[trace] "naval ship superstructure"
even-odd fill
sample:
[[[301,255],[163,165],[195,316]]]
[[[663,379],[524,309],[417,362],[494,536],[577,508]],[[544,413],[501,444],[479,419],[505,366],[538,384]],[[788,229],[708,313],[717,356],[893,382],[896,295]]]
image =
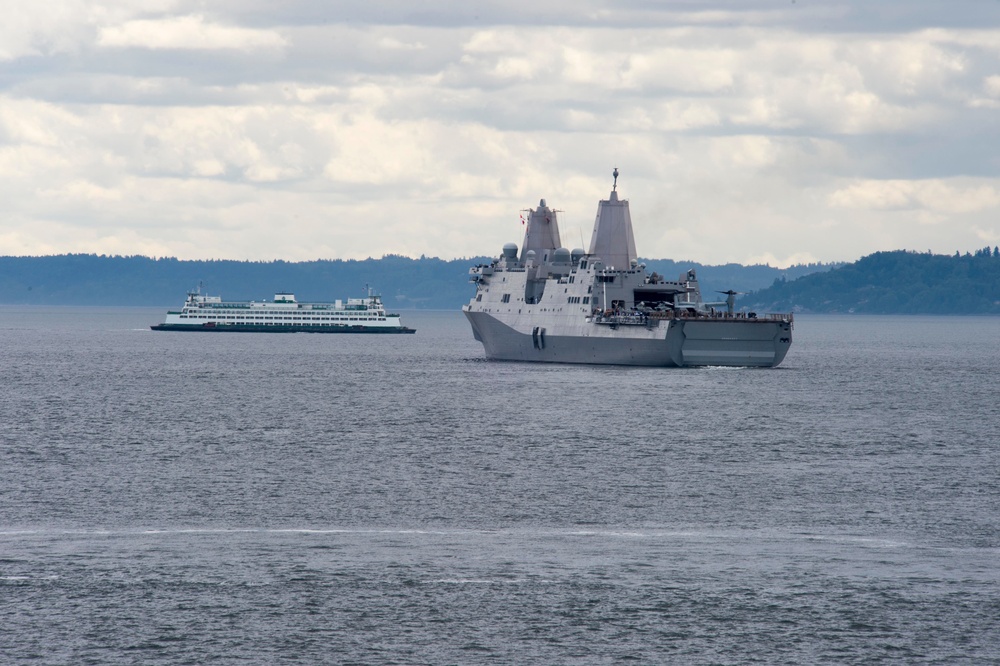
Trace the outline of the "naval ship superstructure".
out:
[[[506,244],[499,259],[470,269],[470,281],[476,284],[476,295],[463,309],[476,339],[482,343],[488,358],[499,360],[651,366],[776,366],[782,362],[792,342],[793,318],[791,314],[761,314],[734,311],[735,291],[728,290],[726,302],[704,302],[694,268],[670,281],[638,263],[628,202],[617,194],[618,169],[609,199],[600,201],[589,249],[567,249],[561,245],[556,212],[542,199],[537,208],[529,209],[524,239],[520,251],[515,243]]]

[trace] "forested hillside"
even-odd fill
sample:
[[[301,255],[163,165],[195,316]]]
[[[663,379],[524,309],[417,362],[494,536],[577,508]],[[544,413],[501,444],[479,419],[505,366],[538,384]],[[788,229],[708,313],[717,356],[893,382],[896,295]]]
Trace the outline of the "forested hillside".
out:
[[[413,259],[394,255],[360,261],[254,262],[230,261],[183,261],[171,258],[154,259],[140,256],[61,255],[42,257],[0,257],[0,302],[23,304],[110,305],[181,305],[187,292],[203,284],[202,291],[231,300],[271,299],[276,291],[291,291],[302,302],[362,296],[367,286],[382,294],[388,307],[408,309],[429,308],[452,308],[469,299],[471,291],[467,274],[469,265],[486,260],[481,258],[446,261],[434,258]]]
[[[789,311],[823,313],[934,314],[1000,314],[1000,249],[987,247],[976,252],[949,256],[904,251],[880,252],[865,257],[858,261],[827,272],[808,275],[792,281],[779,279],[770,287],[744,297],[739,304],[755,311],[776,312]]]
[[[171,258],[104,256],[81,254],[39,257],[0,257],[0,304],[179,306],[186,292],[202,284],[205,292],[233,300],[270,299],[276,291],[291,291],[302,301],[318,301],[362,295],[367,285],[382,295],[388,307],[398,309],[457,309],[475,293],[468,281],[468,266],[491,261],[485,257],[449,260],[388,255],[379,259],[296,262],[184,261]],[[649,269],[673,280],[692,267],[697,270],[706,301],[728,288],[751,293],[738,299],[738,307],[761,312],[1000,314],[1000,250],[985,248],[976,252],[950,256],[898,251],[877,253],[847,265],[814,264],[780,269],[767,266],[709,265],[665,259],[642,259]]]
[[[485,257],[450,260],[423,257],[416,259],[393,255],[363,260],[330,260],[303,262],[184,261],[171,258],[128,257],[78,254],[40,257],[0,257],[0,304],[180,306],[186,292],[202,284],[205,292],[232,300],[270,299],[276,291],[291,291],[302,301],[319,301],[363,295],[366,284],[382,295],[387,307],[399,309],[457,309],[471,298],[475,291],[468,281],[468,267],[491,260]],[[778,278],[791,279],[803,274],[830,269],[831,265],[798,266],[783,270],[766,266],[704,266],[695,262],[677,262],[670,260],[644,260],[650,268],[672,279],[690,268],[696,268],[705,291],[732,289],[748,291],[765,287]]]

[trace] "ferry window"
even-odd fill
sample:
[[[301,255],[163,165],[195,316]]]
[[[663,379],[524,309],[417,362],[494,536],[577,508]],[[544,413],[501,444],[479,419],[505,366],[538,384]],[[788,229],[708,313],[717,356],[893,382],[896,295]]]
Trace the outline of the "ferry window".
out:
[[[589,304],[590,300],[590,298],[588,295],[587,297],[583,297],[583,303],[585,304]]]
[[[478,294],[476,298],[476,301],[479,302],[482,300],[482,294]]]
[[[502,298],[502,303],[508,303],[510,300],[510,294],[508,293],[509,294],[504,294]]]

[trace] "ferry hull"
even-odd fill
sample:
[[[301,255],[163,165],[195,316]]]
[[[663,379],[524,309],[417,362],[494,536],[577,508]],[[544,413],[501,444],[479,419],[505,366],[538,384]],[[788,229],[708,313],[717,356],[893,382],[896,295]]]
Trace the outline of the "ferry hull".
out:
[[[259,333],[314,333],[331,334],[335,333],[350,334],[415,334],[415,329],[404,327],[331,326],[265,326],[220,324],[215,326],[170,324],[160,324],[149,327],[155,331],[202,332]]]
[[[488,358],[497,360],[583,364],[601,364],[658,367],[725,366],[746,367],[774,367],[782,362],[791,344],[791,323],[778,321],[676,319],[661,322],[655,334],[629,336],[621,332],[613,337],[598,335],[560,335],[556,333],[522,333],[487,313],[466,310],[465,314],[473,329],[474,337],[482,343]]]

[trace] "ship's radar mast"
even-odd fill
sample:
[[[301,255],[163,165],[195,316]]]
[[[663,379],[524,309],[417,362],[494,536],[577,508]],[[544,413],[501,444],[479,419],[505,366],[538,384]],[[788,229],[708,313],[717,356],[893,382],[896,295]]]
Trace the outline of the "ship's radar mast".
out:
[[[634,237],[627,200],[620,200],[616,189],[619,172],[616,166],[613,172],[614,180],[613,189],[608,199],[600,201],[590,246],[587,255],[594,257],[599,257],[605,266],[617,267],[621,270],[628,270],[632,261],[637,259]]]

